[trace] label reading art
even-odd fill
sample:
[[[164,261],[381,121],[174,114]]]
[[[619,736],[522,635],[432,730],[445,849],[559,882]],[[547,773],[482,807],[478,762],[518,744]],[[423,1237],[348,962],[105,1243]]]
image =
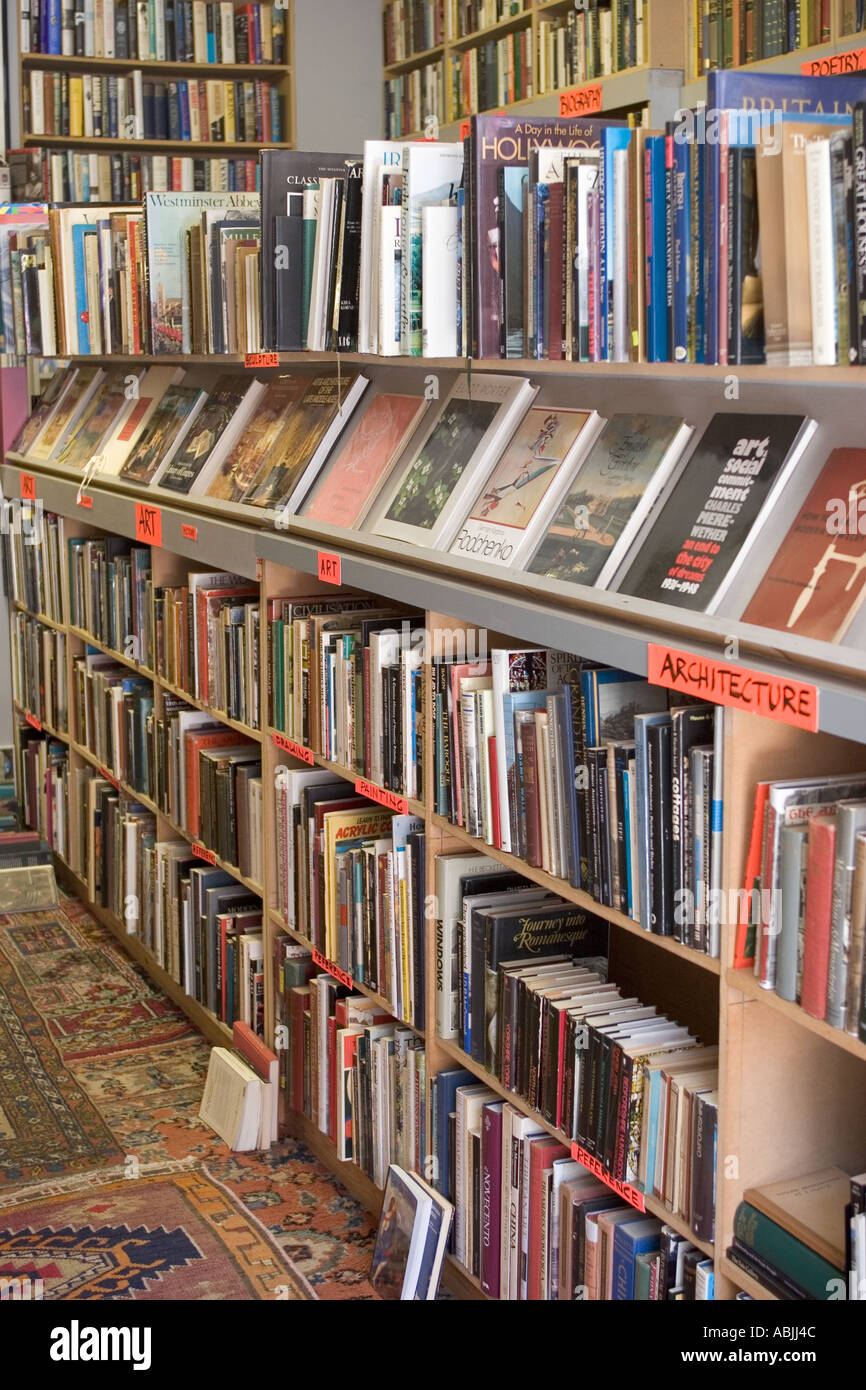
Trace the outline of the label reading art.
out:
[[[83,494],[78,494],[76,500],[78,506],[88,509],[93,509],[93,497]]]
[[[318,951],[318,950],[312,949],[312,958],[315,965],[329,973],[341,983],[351,990],[354,989],[354,983],[351,977],[337,965],[326,958]]]
[[[600,112],[603,108],[602,87],[598,85],[589,85],[571,89],[560,94],[560,108],[559,113],[561,117],[581,116]]]
[[[339,586],[341,582],[341,556],[325,552],[318,552],[318,577],[320,581]]]
[[[217,857],[214,851],[199,843],[193,842],[191,846],[192,854],[210,864],[215,865],[217,861]]]
[[[291,756],[312,766],[314,762],[313,752],[309,749],[291,739],[279,734],[273,734],[274,745],[290,754]]]
[[[398,814],[408,814],[408,800],[394,792],[381,788],[359,777],[355,783],[355,792],[373,801]]]
[[[815,686],[790,678],[780,677],[738,666],[728,661],[709,658],[655,644],[648,644],[648,681],[700,699],[753,713],[813,732],[818,730],[819,691]]]
[[[135,503],[136,540],[142,543],[162,547],[162,516],[160,508],[141,503]]]
[[[620,1181],[611,1177],[599,1160],[591,1155],[577,1143],[572,1143],[572,1158],[586,1167],[608,1187],[638,1211],[645,1212],[644,1194],[629,1184]]]
[[[29,473],[21,472],[20,477],[20,496],[24,500],[36,501],[36,483],[35,476]]]

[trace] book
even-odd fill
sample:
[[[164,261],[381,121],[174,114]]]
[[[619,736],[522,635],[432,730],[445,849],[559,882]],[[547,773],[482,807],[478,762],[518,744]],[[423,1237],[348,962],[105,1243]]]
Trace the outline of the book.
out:
[[[240,434],[266,389],[264,382],[237,375],[219,378],[179,447],[158,470],[151,481],[160,487],[185,495],[203,491]]]
[[[120,469],[120,477],[146,485],[155,480],[161,469],[167,468],[195,422],[207,398],[207,393],[203,388],[181,384],[169,386]]]
[[[278,447],[278,443],[296,405],[307,387],[307,378],[299,374],[279,376],[267,382],[265,391],[257,401],[254,412],[231,451],[224,457],[205,490],[206,496],[236,503],[241,500],[269,457]]]

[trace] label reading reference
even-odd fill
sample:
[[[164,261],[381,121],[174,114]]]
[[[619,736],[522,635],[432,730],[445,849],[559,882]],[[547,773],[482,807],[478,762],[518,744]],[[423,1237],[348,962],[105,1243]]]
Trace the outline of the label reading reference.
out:
[[[639,1190],[628,1184],[612,1178],[598,1159],[591,1155],[577,1143],[572,1143],[572,1158],[587,1168],[607,1186],[638,1211],[645,1212],[644,1194]]]
[[[214,851],[197,842],[193,842],[191,846],[192,854],[210,864],[215,865],[217,861],[217,857]]]
[[[313,963],[330,974],[349,989],[354,989],[354,983],[351,977],[337,965],[326,958],[317,950],[313,948],[312,953]]]

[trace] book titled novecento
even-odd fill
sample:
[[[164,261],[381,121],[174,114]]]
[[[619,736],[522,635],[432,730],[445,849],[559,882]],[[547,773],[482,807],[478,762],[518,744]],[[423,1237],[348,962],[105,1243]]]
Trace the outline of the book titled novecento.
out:
[[[610,587],[620,592],[709,613],[716,612],[751,550],[759,530],[815,430],[817,423],[801,415],[749,415],[737,413],[716,414],[657,511],[650,514],[636,543],[636,553]]]

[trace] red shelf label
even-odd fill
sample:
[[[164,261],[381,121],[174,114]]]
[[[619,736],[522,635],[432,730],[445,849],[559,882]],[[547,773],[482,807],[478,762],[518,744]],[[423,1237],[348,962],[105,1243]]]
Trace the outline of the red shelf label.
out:
[[[106,780],[119,791],[122,790],[120,782],[115,777],[108,769],[100,765],[97,770],[99,775]]]
[[[256,581],[261,582],[263,578],[264,568],[264,560],[260,557],[256,557]]]
[[[603,103],[602,89],[601,85],[588,85],[571,89],[560,93],[559,104],[559,113],[561,117],[581,116],[601,112]]]
[[[358,778],[355,783],[355,792],[364,796],[393,811],[398,814],[408,814],[408,803],[406,798],[369,782],[364,779]]]
[[[161,508],[136,502],[135,509],[136,541],[158,547],[162,547],[162,517]]]
[[[782,678],[739,666],[727,661],[704,657],[655,644],[648,644],[648,681],[703,700],[752,713],[817,733],[819,694],[817,687],[794,679]]]
[[[217,861],[217,857],[214,851],[209,849],[200,843],[193,842],[191,846],[192,854],[210,864],[215,865]]]
[[[802,75],[821,76],[831,76],[866,71],[866,47],[842,53],[809,60],[802,63],[801,70]]]
[[[77,505],[89,509],[93,509],[93,498],[87,495],[79,493],[76,499]]]
[[[337,965],[326,958],[317,950],[313,948],[312,953],[313,963],[330,974],[349,989],[354,989],[354,983],[351,977]]]
[[[197,531],[197,527],[189,524],[182,524],[181,529],[182,538],[192,541],[197,541],[198,534]]]
[[[36,501],[36,483],[35,476],[28,473],[20,472],[20,494],[22,499]]]
[[[341,575],[341,556],[324,552],[318,552],[318,577],[320,581],[340,586],[342,582]]]
[[[591,1155],[584,1149],[576,1143],[572,1143],[572,1158],[586,1167],[608,1187],[638,1211],[646,1212],[644,1195],[639,1189],[611,1177],[599,1160]]]
[[[314,762],[314,756],[311,750],[296,742],[280,734],[273,734],[273,741],[275,746],[287,752],[292,756],[312,766]]]
[[[279,354],[275,352],[262,352],[258,353],[246,353],[244,366],[249,369],[279,367],[280,363]]]
[[[27,723],[37,731],[41,731],[43,727],[41,721],[28,712],[29,713],[25,713],[25,719]]]

